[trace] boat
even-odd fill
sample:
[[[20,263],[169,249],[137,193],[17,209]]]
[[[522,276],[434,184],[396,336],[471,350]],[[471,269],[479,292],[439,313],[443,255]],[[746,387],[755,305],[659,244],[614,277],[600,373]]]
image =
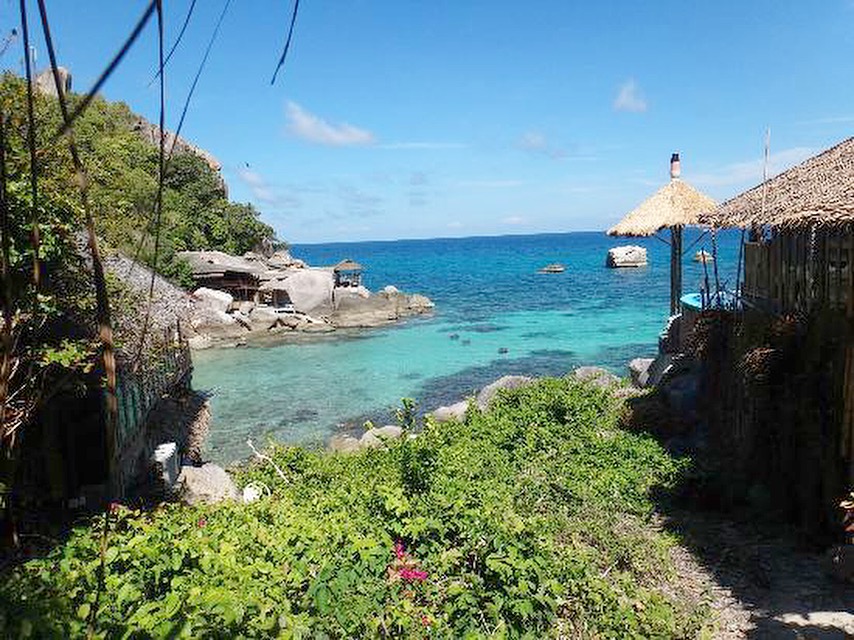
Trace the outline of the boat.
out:
[[[564,272],[566,268],[563,264],[558,263],[554,263],[545,266],[538,270],[538,273],[560,273]]]
[[[694,258],[693,258],[695,262],[709,262],[715,260],[712,254],[704,250],[700,250],[695,253]]]

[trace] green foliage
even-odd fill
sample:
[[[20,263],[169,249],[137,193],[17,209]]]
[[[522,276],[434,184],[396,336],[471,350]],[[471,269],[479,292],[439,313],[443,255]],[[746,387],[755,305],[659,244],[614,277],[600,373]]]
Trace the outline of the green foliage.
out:
[[[124,103],[110,103],[98,96],[75,123],[74,139],[87,172],[89,197],[98,233],[111,245],[157,269],[163,275],[181,284],[189,284],[186,267],[176,257],[177,252],[185,250],[220,250],[235,254],[245,253],[265,240],[274,240],[273,229],[259,220],[259,214],[250,204],[229,203],[221,178],[201,157],[187,153],[174,155],[169,163],[164,182],[163,205],[156,262],[154,238],[159,149],[145,140],[134,130],[138,119]],[[42,207],[41,215],[46,257],[51,257],[51,251],[68,251],[60,239],[68,236],[68,231],[81,228],[81,209],[79,188],[65,139],[54,139],[62,119],[55,101],[36,95],[36,106],[39,190]],[[22,79],[7,73],[0,78],[0,100],[11,121],[7,155],[10,161],[10,190],[13,200],[13,211],[26,212],[29,195],[29,161],[26,144],[26,84]],[[13,228],[20,243],[15,244],[19,255],[27,255],[29,231],[25,218],[13,218]],[[72,106],[80,98],[72,94],[68,97]]]
[[[12,571],[0,590],[0,634],[13,637],[28,631],[34,636],[74,637],[86,633],[87,618],[94,617],[98,633],[106,637],[532,637],[695,638],[705,621],[706,608],[678,600],[666,583],[672,570],[667,552],[669,540],[650,527],[651,491],[674,482],[683,465],[669,457],[653,439],[616,429],[617,403],[607,392],[565,379],[553,379],[501,394],[487,414],[473,410],[463,423],[427,424],[417,438],[390,443],[387,448],[344,455],[274,445],[269,453],[289,479],[283,482],[270,464],[254,463],[240,472],[240,483],[259,482],[271,488],[271,495],[249,505],[228,504],[194,508],[166,505],[149,514],[121,509],[111,524],[106,555],[105,593],[96,598],[101,522],[77,529],[63,546]]]

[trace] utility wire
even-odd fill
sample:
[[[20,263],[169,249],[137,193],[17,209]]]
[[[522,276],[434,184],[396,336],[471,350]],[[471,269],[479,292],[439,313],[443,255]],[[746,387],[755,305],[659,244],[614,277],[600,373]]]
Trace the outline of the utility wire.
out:
[[[32,271],[34,287],[37,295],[40,288],[41,272],[39,257],[40,247],[40,237],[38,207],[38,178],[35,133],[36,124],[34,114],[33,79],[30,52],[28,24],[25,0],[20,0],[20,16],[22,25],[23,43],[27,84],[27,97],[28,129],[27,136],[30,165],[31,217],[31,238],[33,254],[33,264]]]
[[[76,118],[85,111],[89,104],[106,81],[117,67],[123,58],[130,49],[144,28],[158,4],[158,0],[151,0],[146,10],[138,21],[134,29],[121,48],[98,78],[93,87],[79,104],[57,133],[58,137],[68,132]],[[40,11],[43,4],[43,0],[39,0]]]
[[[176,39],[165,58],[161,66],[148,84],[149,87],[158,77],[162,73],[163,67],[168,64],[171,58],[181,41],[186,30],[194,10],[197,0],[192,0],[179,33]]]
[[[49,56],[52,74],[65,129],[71,133],[68,137],[69,148],[77,175],[85,218],[90,252],[92,257],[94,282],[96,297],[96,317],[99,328],[99,337],[103,346],[103,358],[106,382],[106,438],[110,484],[108,491],[111,498],[117,491],[114,482],[117,475],[115,465],[116,430],[118,426],[118,407],[116,391],[117,383],[114,340],[104,271],[88,196],[88,178],[74,141],[72,124],[60,78],[44,0],[38,0],[42,29]]]
[[[292,38],[299,5],[299,0],[295,0],[289,28],[284,48],[273,74],[271,81],[271,85],[274,84],[278,73],[284,64],[286,57],[288,53]]]

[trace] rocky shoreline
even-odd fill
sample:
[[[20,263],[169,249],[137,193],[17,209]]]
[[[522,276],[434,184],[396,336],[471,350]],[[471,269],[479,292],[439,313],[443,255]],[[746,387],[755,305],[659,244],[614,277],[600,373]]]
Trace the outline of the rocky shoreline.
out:
[[[253,252],[239,258],[218,252],[185,252],[197,282],[205,284],[193,291],[189,322],[192,335],[188,338],[192,349],[238,346],[264,337],[330,333],[340,329],[370,328],[391,324],[408,317],[431,313],[435,304],[424,295],[405,293],[390,285],[377,292],[372,292],[360,283],[354,286],[351,282],[340,283],[334,267],[313,267],[291,257],[287,251],[278,251],[267,257]],[[210,274],[216,274],[223,282],[233,286],[227,275],[261,283],[252,300],[238,299],[223,288],[217,288],[217,280]]]

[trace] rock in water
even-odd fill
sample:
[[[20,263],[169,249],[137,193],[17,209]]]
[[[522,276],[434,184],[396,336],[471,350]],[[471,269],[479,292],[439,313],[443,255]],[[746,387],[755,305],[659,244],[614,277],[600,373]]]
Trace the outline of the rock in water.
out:
[[[647,266],[647,252],[645,248],[633,245],[610,248],[606,259],[606,265],[611,268],[632,267],[638,267]]]
[[[212,463],[207,463],[199,467],[183,466],[177,480],[176,487],[176,494],[181,501],[189,505],[218,503],[227,500],[237,500],[240,495],[233,481],[224,469]]]

